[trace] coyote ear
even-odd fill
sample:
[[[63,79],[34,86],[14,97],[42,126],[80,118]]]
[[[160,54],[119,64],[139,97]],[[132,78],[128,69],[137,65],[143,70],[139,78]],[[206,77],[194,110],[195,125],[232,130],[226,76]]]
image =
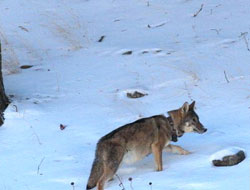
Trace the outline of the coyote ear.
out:
[[[189,105],[186,101],[181,108],[180,109],[180,110],[182,114],[186,114],[188,112],[189,108]]]
[[[195,107],[195,101],[193,101],[189,106],[189,110],[193,111]]]

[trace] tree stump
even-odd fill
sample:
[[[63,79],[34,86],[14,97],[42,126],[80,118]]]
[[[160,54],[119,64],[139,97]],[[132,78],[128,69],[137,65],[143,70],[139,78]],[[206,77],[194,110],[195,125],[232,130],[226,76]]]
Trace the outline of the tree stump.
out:
[[[4,121],[4,117],[3,113],[4,111],[7,107],[9,103],[9,101],[5,93],[4,84],[3,85],[2,69],[2,56],[1,45],[1,41],[0,44],[0,126],[2,125]]]

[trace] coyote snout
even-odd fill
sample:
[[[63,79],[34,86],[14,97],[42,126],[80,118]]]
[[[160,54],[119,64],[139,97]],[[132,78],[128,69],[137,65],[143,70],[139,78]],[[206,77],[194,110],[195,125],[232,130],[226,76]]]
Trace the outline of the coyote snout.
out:
[[[194,126],[194,131],[200,134],[204,133],[208,130],[205,128],[204,127],[201,123],[198,125],[197,124],[195,128]]]

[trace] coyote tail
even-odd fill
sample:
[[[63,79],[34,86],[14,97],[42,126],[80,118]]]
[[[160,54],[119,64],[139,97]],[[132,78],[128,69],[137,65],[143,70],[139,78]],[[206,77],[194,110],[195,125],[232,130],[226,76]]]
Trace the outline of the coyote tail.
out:
[[[98,181],[101,177],[103,173],[103,163],[101,159],[96,155],[94,162],[93,162],[91,171],[88,181],[87,185],[86,190],[89,190],[95,187],[96,186]]]

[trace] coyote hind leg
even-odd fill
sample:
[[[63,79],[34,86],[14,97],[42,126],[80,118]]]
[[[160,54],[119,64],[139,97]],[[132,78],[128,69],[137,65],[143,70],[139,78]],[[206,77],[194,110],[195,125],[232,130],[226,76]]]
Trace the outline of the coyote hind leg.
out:
[[[103,170],[103,174],[97,183],[97,188],[98,190],[102,190],[104,189],[104,185],[106,181],[113,177],[116,172],[117,171],[120,164],[124,155],[124,149],[121,145],[114,143],[111,142],[107,144],[107,146],[108,150],[105,150],[104,153],[103,163],[104,165]]]
[[[173,145],[169,144],[169,145],[165,147],[165,150],[168,152],[176,153],[182,155],[187,155],[191,153],[191,152],[188,151],[179,146],[175,145]]]

